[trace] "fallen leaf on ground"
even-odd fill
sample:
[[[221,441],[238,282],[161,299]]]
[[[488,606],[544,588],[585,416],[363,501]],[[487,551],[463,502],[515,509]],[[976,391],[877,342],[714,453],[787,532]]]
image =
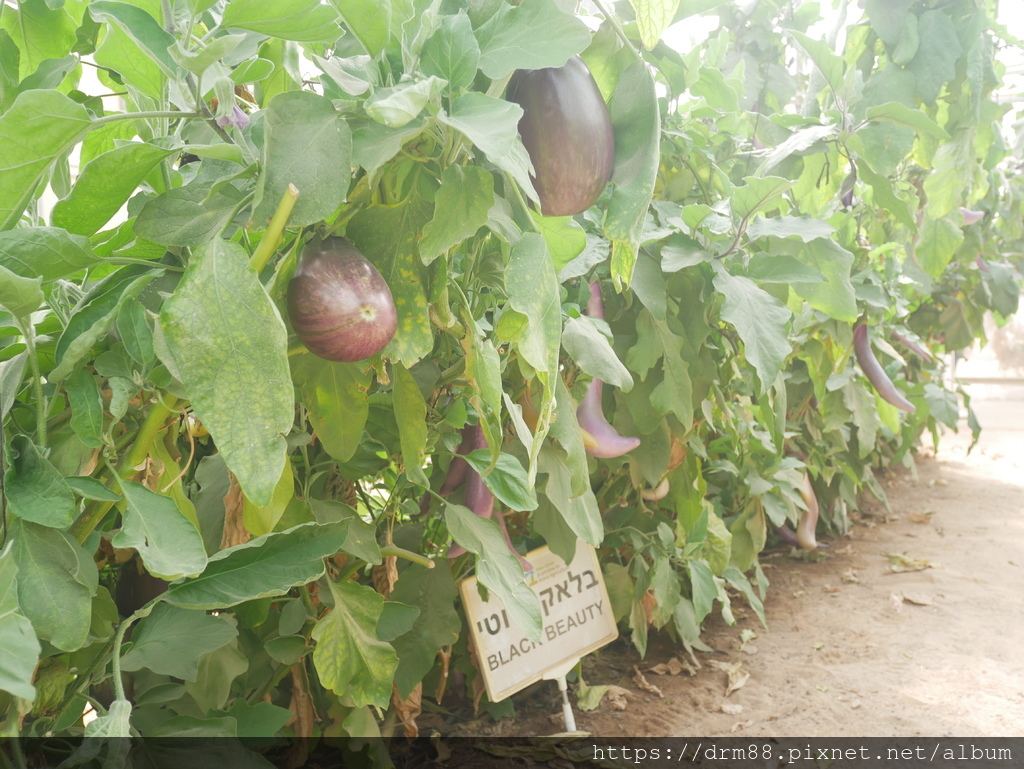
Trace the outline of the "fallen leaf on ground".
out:
[[[919,571],[931,568],[935,568],[936,564],[925,559],[916,558],[912,558],[902,554],[888,553],[882,553],[890,562],[889,568],[891,572],[896,573]]]
[[[930,606],[935,604],[931,597],[920,593],[912,593],[904,592],[900,595],[902,596],[902,601],[916,605],[923,606]]]
[[[755,722],[752,719],[747,721],[735,723],[731,728],[730,731],[734,733],[750,726]]]
[[[739,715],[743,710],[743,706],[738,704],[728,703],[722,703],[720,706],[720,711],[729,715]]]
[[[627,698],[633,694],[622,687],[611,685],[587,685],[581,677],[577,693],[577,707],[582,711],[591,711],[597,709],[605,700],[612,709],[621,711],[627,709]]]
[[[659,697],[664,697],[660,689],[645,678],[643,673],[640,672],[639,666],[635,665],[633,667],[633,681],[637,686],[639,688],[656,695]]]
[[[903,598],[901,593],[891,593],[889,597],[890,603],[893,609],[898,612],[902,611]]]
[[[729,696],[734,691],[745,685],[750,680],[750,674],[742,666],[742,662],[738,662],[728,663],[712,660],[709,665],[727,674],[727,684],[725,696]]]
[[[913,523],[920,524],[929,524],[933,520],[931,512],[920,513],[911,513],[907,516],[907,520]]]
[[[674,656],[666,663],[660,663],[646,670],[657,675],[669,675],[676,676],[685,671],[692,676],[696,674],[696,671],[692,665],[685,663]]]
[[[844,583],[857,584],[861,581],[858,574],[854,569],[850,568],[843,573],[841,578]]]

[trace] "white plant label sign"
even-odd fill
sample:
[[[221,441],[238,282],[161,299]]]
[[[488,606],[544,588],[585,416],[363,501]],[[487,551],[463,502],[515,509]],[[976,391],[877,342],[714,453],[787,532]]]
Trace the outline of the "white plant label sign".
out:
[[[481,598],[476,577],[469,577],[461,583],[460,588],[479,664],[490,701],[497,702],[546,677],[546,672],[555,671],[616,639],[618,632],[595,549],[580,540],[572,563],[568,565],[546,546],[530,552],[526,557],[534,569],[525,575],[528,584],[541,601],[544,623],[540,642],[531,641],[522,629],[513,623],[501,601],[491,592],[486,602]]]

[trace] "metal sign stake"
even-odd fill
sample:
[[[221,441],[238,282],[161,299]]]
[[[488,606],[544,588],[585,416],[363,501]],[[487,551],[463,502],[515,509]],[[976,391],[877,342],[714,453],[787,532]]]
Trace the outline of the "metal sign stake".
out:
[[[569,672],[579,664],[580,660],[575,659],[547,672],[544,676],[544,680],[555,680],[561,694],[563,715],[565,723],[565,733],[574,733],[578,731],[573,710],[569,697],[566,677]]]
[[[567,732],[577,732],[577,727],[573,711],[568,695],[567,682],[564,675],[557,679],[558,686],[561,693],[563,714],[565,723],[565,728]]]

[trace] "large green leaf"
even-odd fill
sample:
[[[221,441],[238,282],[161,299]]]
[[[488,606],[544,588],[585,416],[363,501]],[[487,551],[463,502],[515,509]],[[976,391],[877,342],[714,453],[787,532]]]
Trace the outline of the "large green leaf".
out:
[[[246,530],[255,536],[261,536],[271,532],[282,518],[288,506],[295,497],[295,483],[291,463],[286,461],[282,474],[276,486],[270,503],[266,505],[257,505],[247,499],[243,499],[243,522]]]
[[[337,11],[319,0],[232,0],[225,8],[222,27],[244,29],[272,37],[304,43],[332,43],[342,35]]]
[[[363,372],[358,364],[330,362],[312,355],[303,355],[293,358],[293,377],[308,411],[314,431],[327,452],[338,461],[344,462],[350,459],[358,447],[369,409],[367,392],[371,381],[371,375]]]
[[[605,214],[603,225],[604,234],[611,242],[611,269],[613,281],[618,289],[630,283],[647,211],[653,196],[660,156],[659,150],[661,122],[654,81],[646,63],[638,60],[621,74],[611,99],[610,112],[615,135],[615,166],[612,178],[614,189]]]
[[[633,387],[633,380],[627,369],[617,357],[607,338],[597,327],[593,320],[585,316],[567,319],[562,332],[561,342],[566,351],[585,373],[626,391]]]
[[[7,112],[0,116],[0,144],[7,148],[0,160],[0,231],[13,228],[33,196],[39,183],[54,160],[78,141],[88,128],[91,119],[85,108],[57,91],[32,91],[21,93]]]
[[[424,79],[404,81],[394,86],[379,88],[364,102],[364,111],[376,121],[392,128],[399,128],[408,124],[418,117],[428,105],[436,102],[444,87],[444,80],[433,76]]]
[[[929,218],[925,222],[921,232],[921,238],[914,251],[914,255],[921,266],[931,276],[937,278],[941,275],[952,259],[954,254],[964,240],[964,234],[958,226],[947,218],[943,218],[935,220]]]
[[[67,528],[73,521],[78,508],[72,492],[63,477],[27,437],[19,435],[11,439],[12,460],[6,465],[5,480],[5,493],[10,510],[21,519],[45,526],[56,528]]]
[[[544,237],[555,269],[562,280],[561,271],[583,252],[587,245],[587,234],[575,219],[570,216],[545,216],[536,211],[531,210],[531,215],[538,229]]]
[[[677,10],[680,4],[680,0],[629,0],[635,12],[642,43],[647,50],[653,49],[659,41],[663,32],[671,25]]]
[[[548,472],[548,477],[544,493],[561,515],[565,522],[577,537],[596,546],[600,544],[604,534],[603,521],[596,497],[588,487],[582,495],[573,495],[571,472],[561,458],[548,447],[541,451],[541,472]]]
[[[903,104],[894,101],[870,107],[866,110],[866,119],[871,120],[880,120],[910,127],[919,133],[931,136],[941,140],[946,140],[950,138],[948,133],[936,123],[922,110],[910,108]]]
[[[430,214],[429,204],[419,198],[410,198],[400,204],[372,206],[364,209],[354,216],[348,226],[347,235],[358,249],[380,270],[394,297],[398,316],[398,328],[394,337],[384,351],[384,356],[400,361],[409,367],[432,350],[434,341],[428,313],[428,305],[425,292],[423,267],[417,254],[417,242],[422,228]]]
[[[480,583],[497,596],[508,611],[511,619],[532,641],[540,641],[543,621],[540,602],[537,596],[526,584],[522,566],[519,561],[508,549],[498,525],[492,521],[478,516],[464,506],[447,504],[445,514],[445,521],[454,540],[476,556],[476,573]]]
[[[336,693],[351,699],[355,706],[374,705],[381,708],[387,707],[390,699],[393,678],[398,665],[398,658],[393,647],[377,638],[376,630],[385,598],[370,587],[347,581],[338,582],[330,581],[329,586],[334,602],[334,609],[320,620],[311,633],[317,644],[312,657],[321,682]]]
[[[423,226],[423,236],[419,246],[420,256],[424,264],[429,264],[448,249],[475,234],[488,220],[488,213],[494,202],[494,183],[492,175],[485,169],[475,166],[452,165],[442,173],[440,187],[435,194],[433,218]]]
[[[87,299],[79,303],[61,335],[56,346],[56,365],[47,376],[50,381],[59,382],[68,376],[86,359],[93,347],[105,336],[110,325],[115,319],[120,307],[127,301],[134,299],[158,273],[153,272],[134,278],[115,274],[110,280],[97,286]]]
[[[791,349],[786,330],[792,314],[780,301],[760,288],[748,278],[731,275],[719,265],[714,278],[714,286],[723,296],[724,301],[721,313],[723,319],[734,326],[743,341],[746,358],[754,366],[760,381],[759,392],[765,392],[774,381]]]
[[[169,353],[187,391],[197,417],[211,433],[229,468],[234,472],[245,495],[257,504],[268,504],[283,467],[287,448],[284,437],[292,427],[294,404],[287,357],[287,336],[283,321],[264,290],[241,247],[218,239],[196,252],[174,294],[165,303],[159,318]]]
[[[37,689],[31,684],[41,649],[31,623],[20,609],[17,594],[17,583],[18,567],[11,553],[13,542],[0,553],[0,648],[3,652],[0,656],[0,690],[30,701],[35,699]]]
[[[131,35],[116,24],[108,25],[101,45],[94,55],[96,63],[109,69],[117,74],[125,84],[136,89],[143,95],[158,103],[163,100],[167,79],[164,65],[157,62]]]
[[[25,321],[29,320],[30,315],[42,305],[44,298],[41,288],[42,278],[35,278],[23,277],[0,265],[0,307],[16,318]]]
[[[803,282],[792,283],[793,290],[813,307],[839,320],[851,323],[857,321],[858,313],[855,295],[850,276],[854,258],[850,252],[831,239],[820,238],[801,245],[796,250],[791,250],[791,254],[824,277],[825,281]]]
[[[351,133],[329,99],[307,91],[290,91],[273,96],[265,113],[265,135],[263,149],[263,170],[259,179],[252,218],[261,228],[270,219],[290,184],[300,191],[288,223],[293,226],[305,226],[322,220],[339,208],[348,190],[351,158]]]
[[[496,166],[510,175],[532,200],[537,201],[537,195],[530,178],[532,165],[518,132],[518,123],[523,113],[519,105],[478,93],[467,93],[454,100],[450,114],[441,111],[436,119],[462,133]]]
[[[11,74],[16,79],[22,80],[35,73],[47,59],[61,59],[70,52],[76,41],[76,23],[61,3],[48,3],[41,0],[23,1],[11,7],[6,7],[0,19],[0,28],[9,33],[12,41],[20,52],[20,61]]]
[[[512,250],[505,272],[505,285],[511,307],[528,318],[526,330],[518,340],[518,349],[523,356],[537,371],[551,373],[557,372],[562,322],[558,282],[542,236],[536,233],[525,233]]]
[[[916,55],[907,67],[916,77],[917,91],[923,101],[932,105],[938,97],[943,85],[956,75],[956,65],[963,52],[953,21],[947,14],[940,10],[928,10],[921,14],[918,20],[918,33],[920,42]]]
[[[71,427],[85,445],[95,448],[102,445],[103,421],[103,404],[95,377],[89,370],[83,368],[74,372],[64,383],[72,414],[70,421]]]
[[[161,602],[156,605],[148,616],[141,620],[132,633],[132,648],[121,658],[121,669],[127,671],[147,669],[157,674],[170,676],[188,681],[195,681],[199,671],[199,660],[205,654],[225,645],[238,635],[237,629],[224,618],[207,614],[201,611],[178,608]]]
[[[462,8],[457,14],[443,17],[439,27],[428,39],[424,45],[420,56],[420,65],[425,73],[445,79],[453,90],[469,87],[472,83],[476,74],[481,52],[469,18]]]
[[[563,66],[570,57],[583,51],[590,42],[590,33],[585,24],[577,17],[560,9],[555,0],[525,0],[517,6],[502,5],[496,14],[475,31],[480,44],[480,69],[491,79],[503,78],[516,69],[534,69]]]
[[[411,630],[392,641],[400,662],[394,676],[401,697],[406,697],[431,669],[441,648],[456,643],[461,629],[461,622],[454,605],[457,597],[457,589],[450,569],[443,561],[431,570],[419,565],[411,565],[401,572],[389,599],[420,609]]]
[[[0,265],[23,277],[41,277],[45,284],[73,274],[94,264],[97,260],[87,239],[81,236],[69,234],[65,230],[49,227],[32,227],[0,232]]]
[[[123,516],[121,531],[112,538],[112,545],[121,548],[136,548],[149,573],[164,579],[172,580],[201,573],[207,564],[207,558],[201,535],[193,523],[184,516],[173,499],[155,492],[136,482],[122,481],[120,485],[127,506]]]
[[[344,523],[323,525],[306,523],[278,533],[272,533],[214,554],[203,573],[197,577],[177,582],[165,592],[164,601],[183,608],[214,609],[230,607],[252,599],[282,595],[292,587],[312,581],[322,576],[325,570],[323,558],[341,551],[348,534],[348,526]]]
[[[175,75],[178,68],[168,49],[174,45],[174,37],[161,26],[151,14],[142,8],[130,3],[113,0],[94,0],[89,5],[89,13],[97,21],[104,21],[116,26],[133,40],[146,55],[148,59],[160,67],[164,75],[171,77]]]
[[[399,363],[394,366],[393,391],[393,407],[399,431],[402,457],[406,476],[410,481],[422,487],[429,487],[429,482],[423,470],[425,446],[428,435],[426,420],[427,408],[422,394],[414,378],[404,366]]]
[[[24,614],[31,622],[37,636],[61,650],[72,651],[82,648],[89,634],[92,611],[92,597],[97,581],[97,573],[90,554],[85,552],[77,542],[62,531],[15,519],[10,526],[10,554],[17,566],[17,587],[19,603]]]
[[[196,248],[212,241],[223,228],[237,208],[244,196],[233,184],[218,185],[195,182],[183,187],[173,189],[147,201],[136,218],[132,227],[137,235],[158,244]]]
[[[514,511],[528,511],[537,508],[537,498],[524,469],[517,459],[509,454],[501,453],[492,468],[491,452],[485,448],[467,453],[465,457],[468,464],[483,476],[484,483],[498,499]]]
[[[342,19],[371,56],[376,56],[385,46],[389,37],[391,21],[391,0],[331,0],[334,6],[340,14]]]
[[[90,235],[100,230],[131,196],[156,165],[169,156],[177,154],[179,150],[167,150],[151,144],[135,142],[123,145],[100,155],[88,163],[82,170],[69,196],[57,202],[52,213],[52,223],[74,234]]]
[[[793,185],[793,181],[779,177],[767,176],[765,177],[744,177],[745,184],[734,188],[732,197],[730,201],[733,214],[738,219],[749,218],[755,213],[765,209],[776,200]]]

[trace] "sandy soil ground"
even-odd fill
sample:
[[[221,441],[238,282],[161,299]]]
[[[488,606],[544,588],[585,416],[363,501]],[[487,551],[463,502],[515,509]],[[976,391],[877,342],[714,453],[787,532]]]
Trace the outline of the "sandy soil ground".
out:
[[[827,556],[817,561],[797,560],[788,549],[765,555],[763,563],[772,583],[766,605],[769,629],[762,627],[750,610],[738,611],[736,627],[715,620],[706,626],[706,640],[716,651],[697,655],[701,666],[695,674],[657,675],[649,670],[680,653],[668,644],[654,642],[644,661],[622,640],[585,659],[583,671],[588,684],[614,684],[628,690],[625,710],[615,710],[607,699],[596,711],[576,712],[578,728],[597,736],[791,736],[1019,736],[1024,734],[1024,656],[1019,651],[1024,625],[1024,387],[1017,386],[973,403],[985,429],[981,441],[968,456],[969,431],[946,435],[936,456],[925,450],[919,458],[917,479],[905,474],[884,481],[892,512],[877,507],[860,518],[847,537],[831,538]],[[496,723],[485,717],[455,732],[501,736],[552,734],[564,730],[557,690],[549,681],[515,696],[517,717]],[[919,571],[894,572],[890,553],[928,565]],[[644,691],[634,678],[635,665],[660,692]],[[743,685],[727,694],[729,665]]]

